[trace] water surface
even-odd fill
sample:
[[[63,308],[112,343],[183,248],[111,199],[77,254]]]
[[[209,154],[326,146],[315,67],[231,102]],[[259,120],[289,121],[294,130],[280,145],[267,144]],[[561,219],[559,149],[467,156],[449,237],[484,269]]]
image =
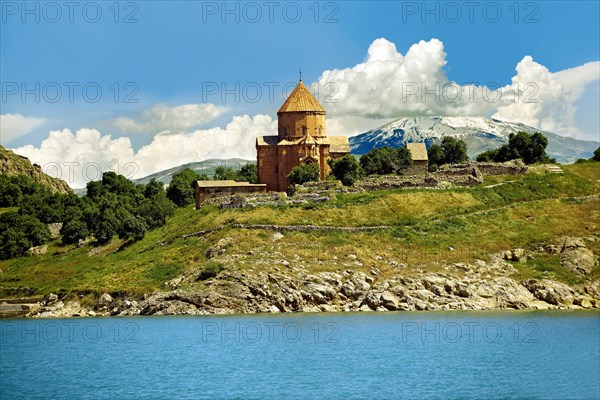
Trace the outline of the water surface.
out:
[[[358,398],[471,399],[494,398],[543,399],[600,399],[600,312],[507,312],[342,313],[189,317],[156,317],[26,320],[3,320],[0,324],[0,399],[92,399],[303,398]]]

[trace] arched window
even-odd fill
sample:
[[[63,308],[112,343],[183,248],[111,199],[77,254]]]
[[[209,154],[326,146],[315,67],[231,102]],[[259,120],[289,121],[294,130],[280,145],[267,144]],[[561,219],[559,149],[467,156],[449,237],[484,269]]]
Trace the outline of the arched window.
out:
[[[318,135],[321,136],[322,134],[322,129],[320,125],[318,128]]]
[[[302,126],[302,135],[305,136],[306,136],[307,132],[307,130],[306,126]]]

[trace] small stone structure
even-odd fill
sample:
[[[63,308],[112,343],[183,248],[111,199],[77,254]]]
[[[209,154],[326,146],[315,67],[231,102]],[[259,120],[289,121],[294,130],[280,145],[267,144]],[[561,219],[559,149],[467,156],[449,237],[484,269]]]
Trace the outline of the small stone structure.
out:
[[[217,180],[215,181],[196,181],[195,188],[195,201],[197,209],[201,207],[209,198],[216,197],[230,196],[235,194],[266,193],[267,185],[265,184],[251,184],[247,182],[239,182],[231,180]]]
[[[428,158],[427,149],[424,143],[408,143],[406,146],[410,152],[413,163],[412,167],[410,168],[414,173],[425,172],[425,174],[428,170]]]

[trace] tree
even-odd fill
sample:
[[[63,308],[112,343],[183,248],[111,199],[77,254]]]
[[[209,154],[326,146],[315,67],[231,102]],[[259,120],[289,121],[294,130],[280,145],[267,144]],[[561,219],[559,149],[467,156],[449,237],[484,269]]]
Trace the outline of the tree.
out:
[[[16,229],[12,227],[3,227],[2,231],[0,231],[0,259],[4,260],[23,255],[27,250],[27,249],[31,247],[29,241]]]
[[[592,158],[592,160],[596,161],[600,161],[600,147],[598,147],[594,152],[594,154]]]
[[[509,134],[509,138],[508,143],[494,150],[489,150],[478,155],[476,161],[486,161],[503,162],[521,158],[525,164],[530,164],[544,162],[550,162],[551,160],[547,155],[545,150],[548,144],[547,138],[538,132],[531,135],[525,132],[520,131],[515,134],[513,133]]]
[[[441,147],[443,151],[444,155],[444,159],[445,163],[452,164],[462,163],[468,161],[467,147],[466,143],[462,140],[458,140],[452,137],[444,136],[441,143]]]
[[[23,215],[16,212],[8,212],[0,215],[0,259],[7,259],[23,255],[30,247],[42,245],[50,240],[51,236],[47,226],[36,218],[30,215]]]
[[[527,152],[527,156],[526,156],[529,160],[528,164],[538,163],[547,161],[548,157],[545,150],[548,144],[548,139],[539,132],[536,132],[530,136],[530,146]]]
[[[81,240],[85,239],[89,234],[89,232],[86,223],[78,219],[73,219],[63,224],[60,232],[62,237],[61,239],[62,243],[67,245],[72,244],[77,244]]]
[[[413,161],[412,156],[410,150],[406,147],[401,147],[396,149],[396,152],[394,160],[396,172],[400,172],[400,170],[406,169],[412,166]]]
[[[123,239],[132,239],[133,241],[137,241],[143,239],[148,227],[145,221],[142,217],[139,217],[129,214],[123,220],[118,232],[119,237]]]
[[[200,175],[190,169],[186,168],[173,175],[171,182],[166,192],[167,198],[180,207],[186,206],[194,202],[194,186],[196,181],[201,180],[207,180],[206,175]]]
[[[21,201],[23,197],[23,194],[18,184],[13,181],[10,176],[6,175],[0,175],[0,207],[10,207],[18,205]]]
[[[244,180],[252,184],[257,183],[257,168],[256,164],[252,163],[248,163],[248,164],[243,165],[238,174],[241,179],[239,180]]]
[[[288,182],[291,184],[302,184],[311,181],[318,181],[320,177],[320,170],[318,164],[314,163],[304,163],[306,164],[301,164],[294,167],[287,176]]]
[[[428,161],[430,166],[431,166],[435,165],[436,167],[442,165],[446,163],[444,150],[442,148],[439,144],[432,144],[429,148],[427,152],[428,154]]]
[[[149,199],[146,199],[135,209],[134,214],[142,217],[147,225],[148,229],[152,229],[166,225],[166,218],[174,213],[175,206],[172,201],[169,200],[164,193],[160,194],[160,193]]]
[[[396,174],[401,170],[410,167],[412,164],[412,158],[409,150],[405,147],[395,149],[391,147],[386,146],[377,149],[373,149],[360,158],[360,164],[366,175],[371,175],[376,174],[380,175],[391,174]]]
[[[239,180],[240,177],[237,171],[236,171],[231,167],[223,166],[219,166],[215,168],[215,175],[214,179],[217,180]]]
[[[161,193],[165,193],[165,191],[164,186],[162,182],[158,181],[154,178],[152,178],[148,184],[144,186],[144,197],[149,198]]]
[[[109,208],[104,210],[100,212],[98,219],[94,224],[91,230],[92,233],[100,245],[101,244],[105,244],[110,242],[120,229],[120,221],[116,216],[113,210]]]
[[[332,174],[346,186],[350,186],[354,184],[362,175],[362,170],[361,166],[355,157],[350,154],[346,154],[341,158],[337,160],[330,159],[329,164],[331,168]]]
[[[498,151],[495,149],[491,149],[493,150],[488,150],[481,153],[477,155],[476,160],[476,161],[481,162],[493,162],[497,156]]]

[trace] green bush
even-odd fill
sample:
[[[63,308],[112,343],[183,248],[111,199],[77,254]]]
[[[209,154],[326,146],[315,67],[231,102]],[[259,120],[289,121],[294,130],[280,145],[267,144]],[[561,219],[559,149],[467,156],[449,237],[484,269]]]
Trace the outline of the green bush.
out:
[[[187,168],[175,173],[166,192],[167,198],[180,207],[183,207],[194,203],[194,190],[195,182],[201,180],[207,180],[206,175],[200,175]]]
[[[63,224],[60,232],[62,237],[61,239],[64,244],[77,244],[81,240],[85,239],[89,234],[87,226],[82,220],[74,219]]]
[[[509,136],[509,143],[502,146],[497,149],[485,151],[477,156],[476,160],[482,162],[504,162],[516,159],[521,159],[526,164],[530,164],[546,162],[556,162],[548,157],[545,150],[548,144],[547,138],[538,132],[534,133],[530,135],[525,132],[520,131],[515,134],[511,133]]]
[[[205,280],[216,277],[224,268],[223,265],[216,263],[210,263],[208,264],[202,268],[201,272],[198,278],[198,280]]]
[[[466,162],[468,160],[467,147],[466,143],[462,140],[456,139],[452,137],[446,136],[442,138],[441,147],[444,154],[444,163],[450,164],[454,164]]]
[[[0,215],[0,259],[7,259],[23,255],[31,247],[42,245],[48,241],[51,237],[48,227],[33,216],[20,214],[16,212],[9,212]]]
[[[320,175],[320,169],[318,164],[314,163],[304,163],[306,164],[301,164],[294,167],[287,176],[288,182],[293,185],[298,184],[302,184],[311,181],[319,181]]]
[[[412,158],[409,150],[405,147],[395,149],[388,146],[374,149],[360,157],[360,164],[365,174],[370,175],[376,174],[378,175],[395,174],[411,166],[412,164]]]
[[[354,156],[347,154],[341,158],[337,160],[329,159],[329,164],[331,168],[332,174],[335,178],[341,181],[343,185],[347,186],[351,186],[362,176],[363,172],[361,167],[359,163]]]

